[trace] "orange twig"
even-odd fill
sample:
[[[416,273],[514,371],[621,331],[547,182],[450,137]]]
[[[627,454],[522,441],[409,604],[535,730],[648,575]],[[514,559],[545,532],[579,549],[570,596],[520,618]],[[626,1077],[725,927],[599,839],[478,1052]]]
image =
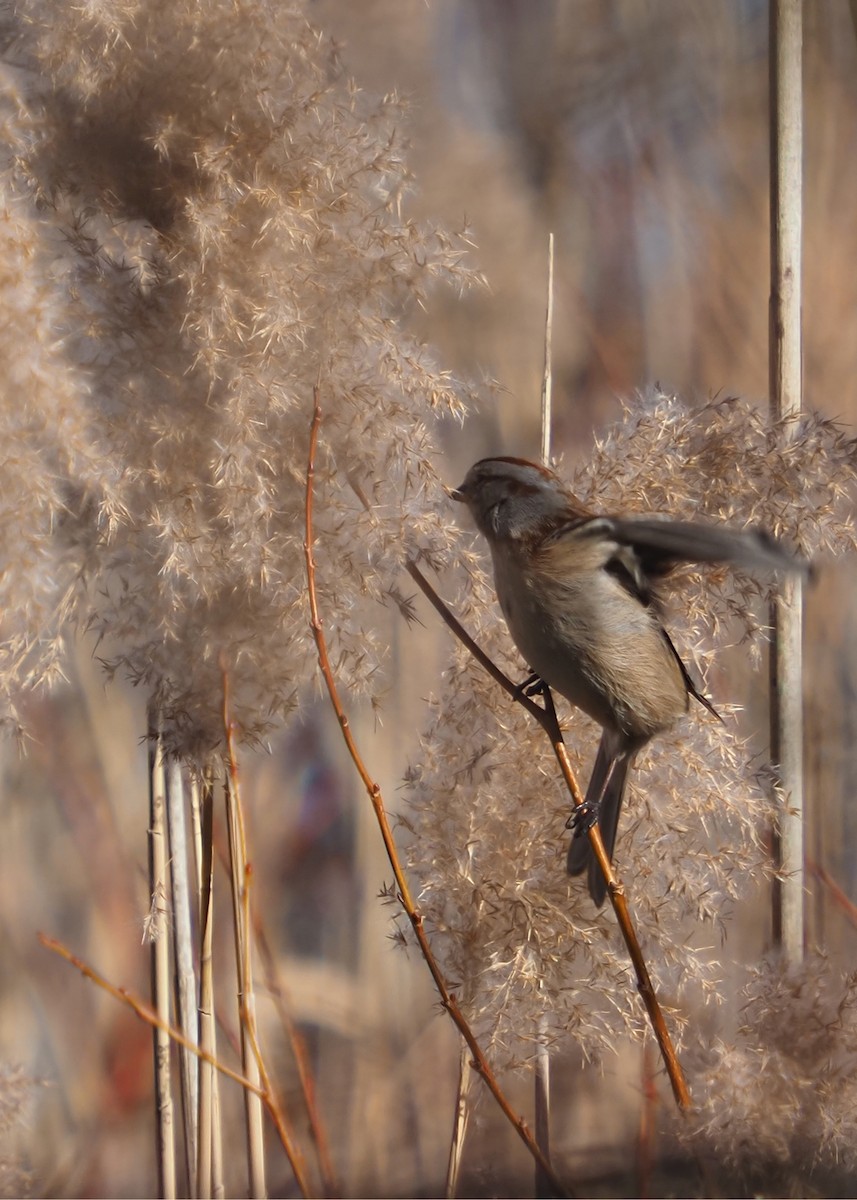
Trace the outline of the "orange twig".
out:
[[[275,961],[259,914],[254,905],[253,918],[254,934],[262,962],[267,990],[273,1000],[285,1033],[289,1040],[295,1060],[312,1136],[316,1146],[323,1187],[327,1196],[340,1195],[326,1132],[317,1103],[315,1084],[305,1039],[291,1014],[287,1001],[286,990],[278,976]]]
[[[313,389],[314,407],[310,431],[306,491],[306,538],[304,546],[312,631],[321,672],[346,745],[372,804],[396,883],[398,898],[411,923],[418,944],[432,977],[443,1007],[449,1014],[473,1055],[473,1066],[543,1172],[558,1198],[568,1195],[550,1164],[537,1145],[525,1121],[512,1109],[501,1088],[458,1003],[456,995],[450,991],[429,944],[422,917],[413,900],[396,848],[379,785],[372,778],[360,754],[340,699],[329,658],[317,601],[313,547],[313,489],[315,474],[315,460],[321,417],[319,389],[317,385]]]
[[[229,1067],[216,1057],[185,1037],[179,1029],[162,1020],[151,1006],[136,996],[128,989],[115,986],[88,964],[69,950],[64,944],[40,931],[37,936],[43,946],[66,960],[82,974],[117,1000],[128,1007],[142,1020],[151,1026],[165,1032],[173,1041],[191,1051],[201,1060],[210,1064],[223,1074],[260,1099],[270,1116],[286,1152],[289,1156],[289,1135],[284,1118],[273,1091],[257,1085],[245,1076]],[[304,1189],[305,1196],[310,1193]]]
[[[638,991],[645,1005],[670,1081],[677,1106],[683,1110],[691,1108],[690,1094],[658,1001],[633,924],[623,887],[616,877],[606,853],[598,826],[594,824],[588,834],[592,848],[607,882],[609,896],[636,974]],[[549,689],[545,691],[546,700],[544,708],[537,704],[509,679],[484,652],[450,611],[414,562],[410,560],[406,565],[407,571],[447,625],[483,667],[508,694],[528,711],[544,730],[550,741],[573,802],[577,806],[583,804],[583,797],[570,762]]]
[[[857,907],[825,868],[808,857],[806,864],[807,870],[818,879],[828,891],[835,905],[842,911],[853,926],[857,927]]]

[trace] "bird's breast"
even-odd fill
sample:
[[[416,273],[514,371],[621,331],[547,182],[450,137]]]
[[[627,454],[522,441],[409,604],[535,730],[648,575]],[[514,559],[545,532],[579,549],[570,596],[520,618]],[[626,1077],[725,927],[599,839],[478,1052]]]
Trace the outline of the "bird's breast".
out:
[[[515,643],[533,672],[600,724],[639,744],[673,725],[688,709],[687,688],[679,665],[656,616],[607,572],[599,570],[567,575],[563,580],[526,570],[504,555],[495,555],[495,581],[500,605]]]

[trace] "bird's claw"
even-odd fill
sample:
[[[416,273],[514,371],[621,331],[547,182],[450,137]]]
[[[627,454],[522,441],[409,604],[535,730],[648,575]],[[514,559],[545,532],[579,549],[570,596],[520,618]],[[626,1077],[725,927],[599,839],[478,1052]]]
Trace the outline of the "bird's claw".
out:
[[[570,830],[574,838],[584,837],[597,822],[599,815],[599,802],[585,801],[576,806],[566,821],[566,829]]]
[[[545,693],[547,686],[544,681],[536,672],[532,673],[516,687],[514,695],[516,699],[520,699],[521,695],[531,698]]]

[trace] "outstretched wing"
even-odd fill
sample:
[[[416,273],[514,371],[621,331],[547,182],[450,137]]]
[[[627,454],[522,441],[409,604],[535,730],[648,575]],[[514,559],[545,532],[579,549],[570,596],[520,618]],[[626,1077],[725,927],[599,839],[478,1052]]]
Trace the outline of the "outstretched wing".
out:
[[[810,564],[762,529],[735,530],[727,526],[644,517],[603,518],[616,541],[633,549],[645,574],[663,574],[678,562],[726,563],[751,571],[768,573],[775,572],[809,573]]]

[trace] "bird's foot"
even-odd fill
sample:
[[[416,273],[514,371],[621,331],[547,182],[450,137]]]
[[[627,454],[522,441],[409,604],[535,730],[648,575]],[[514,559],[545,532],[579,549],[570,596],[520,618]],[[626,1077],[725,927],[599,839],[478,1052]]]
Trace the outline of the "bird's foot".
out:
[[[532,673],[516,687],[514,697],[519,700],[522,695],[530,698],[537,696],[544,695],[547,687],[543,679],[536,673]]]
[[[565,824],[566,829],[570,830],[574,838],[579,838],[587,835],[590,829],[598,822],[600,805],[597,801],[587,801],[575,806]]]

